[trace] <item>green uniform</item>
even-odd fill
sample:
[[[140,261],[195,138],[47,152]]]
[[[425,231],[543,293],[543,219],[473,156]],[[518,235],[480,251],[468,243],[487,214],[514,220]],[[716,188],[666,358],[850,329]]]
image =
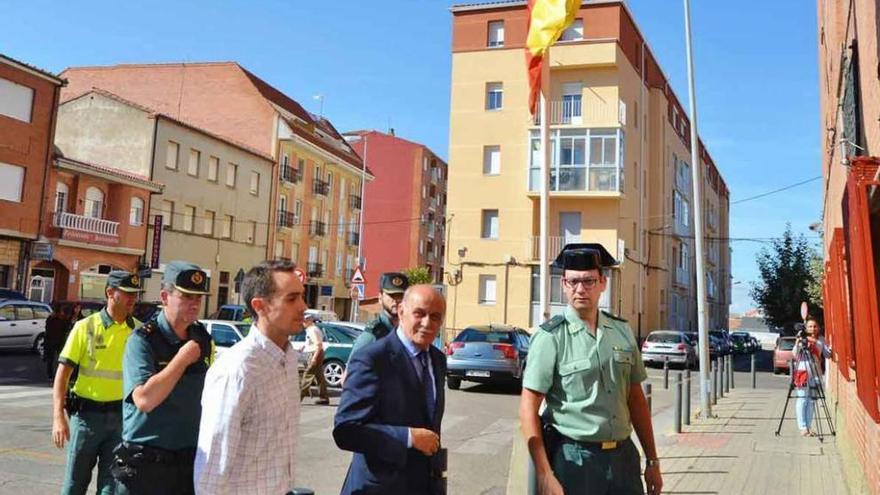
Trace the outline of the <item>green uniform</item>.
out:
[[[352,349],[349,356],[349,363],[356,351],[377,340],[386,336],[395,331],[395,327],[386,313],[383,310],[378,317],[367,323],[363,332],[357,337],[353,343]]]
[[[70,440],[68,444],[66,472],[62,494],[85,494],[90,481],[92,469],[98,464],[97,493],[108,494],[113,492],[114,482],[110,469],[113,459],[112,452],[121,440],[121,401],[123,393],[122,370],[123,355],[126,343],[132,331],[140,323],[130,317],[121,323],[114,322],[105,308],[77,322],[74,326],[59,357],[59,362],[78,369],[78,376],[72,389],[75,398],[70,405],[73,412],[70,418]]]
[[[631,385],[644,381],[647,376],[636,341],[629,326],[625,321],[605,312],[599,311],[595,336],[589,332],[575,310],[569,305],[564,314],[555,317],[538,327],[532,336],[523,381],[523,387],[545,395],[546,407],[542,416],[542,423],[553,427],[562,437],[560,444],[549,456],[555,474],[564,487],[581,486],[576,493],[641,493],[638,454],[629,438],[632,432],[628,402]],[[620,442],[618,446],[604,450],[601,442]],[[597,489],[585,492],[582,484],[586,482]],[[625,471],[626,476],[614,475]]]

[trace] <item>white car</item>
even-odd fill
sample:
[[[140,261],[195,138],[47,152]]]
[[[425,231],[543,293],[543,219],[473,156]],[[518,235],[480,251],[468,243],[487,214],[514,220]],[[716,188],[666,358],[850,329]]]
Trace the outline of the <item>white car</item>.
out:
[[[31,349],[37,352],[42,352],[46,320],[51,313],[51,307],[45,303],[23,300],[6,299],[0,301],[0,348],[11,349]]]
[[[244,338],[250,330],[251,324],[237,321],[217,320],[200,320],[206,327],[215,345],[215,358],[219,358],[225,350],[232,346]]]

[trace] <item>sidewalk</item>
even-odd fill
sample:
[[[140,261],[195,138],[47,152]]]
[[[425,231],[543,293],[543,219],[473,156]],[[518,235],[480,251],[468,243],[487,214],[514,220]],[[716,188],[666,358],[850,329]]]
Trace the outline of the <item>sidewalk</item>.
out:
[[[842,467],[835,437],[827,435],[822,443],[816,437],[801,437],[795,424],[794,398],[790,401],[779,437],[774,436],[785,401],[789,378],[765,373],[758,373],[758,388],[752,390],[748,373],[737,372],[735,381],[739,386],[719,400],[712,410],[716,418],[704,420],[692,419],[691,425],[685,425],[681,434],[674,433],[673,408],[665,404],[658,408],[656,402],[653,416],[655,435],[664,483],[663,494],[739,495],[744,494],[793,493],[800,495],[851,495],[844,480]],[[525,445],[520,436],[514,441],[507,494],[527,494],[525,479],[527,456]],[[692,416],[696,415],[699,404],[698,388],[695,383],[692,392]],[[672,392],[664,391],[655,383],[655,394]]]

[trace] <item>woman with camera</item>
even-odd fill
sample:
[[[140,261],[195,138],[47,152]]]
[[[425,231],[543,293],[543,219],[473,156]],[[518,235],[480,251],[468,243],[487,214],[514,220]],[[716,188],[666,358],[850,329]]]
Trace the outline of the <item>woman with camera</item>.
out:
[[[792,380],[796,388],[797,397],[796,406],[796,416],[799,430],[803,436],[809,436],[813,434],[810,428],[812,421],[817,396],[816,392],[824,371],[824,358],[830,357],[830,349],[819,336],[819,322],[813,317],[808,317],[805,322],[805,333],[799,332],[793,352],[795,362]]]

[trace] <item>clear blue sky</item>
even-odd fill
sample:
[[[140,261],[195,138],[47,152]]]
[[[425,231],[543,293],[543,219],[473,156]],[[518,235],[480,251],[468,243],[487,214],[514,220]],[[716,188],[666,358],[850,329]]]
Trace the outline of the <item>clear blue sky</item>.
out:
[[[206,61],[235,60],[317,113],[316,93],[325,95],[323,111],[340,130],[394,127],[400,136],[425,143],[441,156],[447,156],[451,21],[449,0],[392,0],[329,2],[282,0],[244,2],[113,2],[0,1],[5,23],[0,35],[0,52],[56,73],[69,66],[146,62]],[[729,186],[733,202],[821,174],[815,3],[808,0],[742,0],[735,2],[692,0],[700,132]],[[795,230],[819,241],[806,227],[821,217],[820,180],[787,192],[731,207],[731,238],[769,238],[779,236],[789,221]],[[687,105],[687,94],[682,2],[677,0],[631,0],[627,3],[681,100]],[[741,311],[753,305],[747,295],[749,283],[758,276],[754,258],[762,243],[747,241],[733,241],[734,311]]]

